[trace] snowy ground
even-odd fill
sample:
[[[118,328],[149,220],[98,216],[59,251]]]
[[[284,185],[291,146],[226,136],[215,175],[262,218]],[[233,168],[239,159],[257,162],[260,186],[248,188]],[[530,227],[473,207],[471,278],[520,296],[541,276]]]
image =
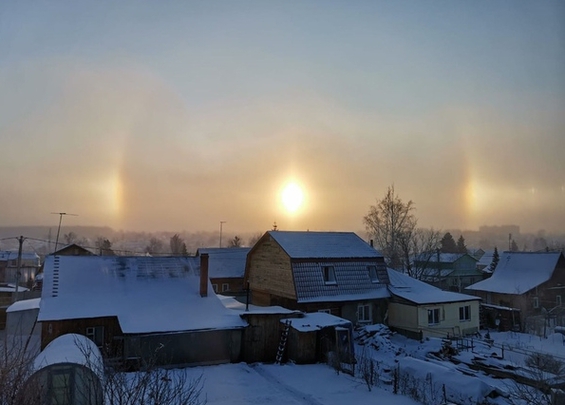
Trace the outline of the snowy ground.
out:
[[[377,332],[365,340],[364,345],[356,345],[357,354],[372,358],[376,361],[380,379],[370,391],[360,375],[359,368],[356,377],[341,373],[337,374],[330,366],[323,364],[310,365],[236,364],[192,368],[176,371],[188,373],[191,377],[203,375],[203,392],[208,404],[216,405],[231,404],[260,404],[267,403],[271,405],[294,404],[318,405],[349,404],[374,404],[409,405],[423,403],[441,403],[445,395],[452,403],[469,404],[484,400],[484,395],[494,390],[503,396],[487,399],[488,403],[502,405],[511,403],[504,396],[513,385],[511,380],[492,377],[470,369],[463,364],[457,364],[439,359],[432,354],[440,351],[442,344],[441,339],[432,339],[421,342],[392,333],[381,325],[374,325],[372,330]],[[521,366],[525,356],[533,351],[539,351],[565,357],[565,348],[562,335],[550,335],[547,339],[512,332],[498,333],[490,332],[491,343],[482,338],[473,339],[473,350],[461,351],[457,357],[463,360],[483,356],[501,364],[511,363]],[[406,395],[393,395],[392,375],[398,366],[410,371],[419,380],[427,393],[420,403]],[[437,384],[435,393],[430,393],[425,384],[433,386],[432,382]],[[444,394],[441,388],[444,384],[446,388]],[[504,347],[504,359],[500,359]]]

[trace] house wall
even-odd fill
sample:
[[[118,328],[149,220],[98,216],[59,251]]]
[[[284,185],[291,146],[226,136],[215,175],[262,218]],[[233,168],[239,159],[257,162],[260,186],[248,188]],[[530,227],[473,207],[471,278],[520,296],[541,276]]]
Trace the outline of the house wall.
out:
[[[172,366],[189,365],[193,366],[202,365],[220,364],[240,361],[243,329],[224,329],[220,330],[213,330],[171,333],[158,333],[147,335],[125,335],[124,340],[124,349],[123,354],[125,363],[130,366],[143,368],[162,365]]]
[[[123,334],[118,322],[117,317],[101,317],[97,318],[50,321],[45,321],[41,322],[41,349],[43,350],[51,341],[60,336],[69,333],[74,333],[86,336],[86,329],[89,327],[104,327],[104,346],[102,350],[103,355],[112,357],[121,356],[123,344],[122,338]]]
[[[247,313],[242,316],[250,324],[243,333],[242,360],[249,363],[258,362],[274,362],[276,358],[278,348],[284,326],[280,320],[289,317],[289,314],[259,314]]]
[[[468,301],[453,303],[445,303],[434,305],[419,305],[394,302],[389,304],[389,313],[388,322],[391,327],[402,331],[403,330],[413,333],[421,333],[421,337],[433,337],[462,336],[472,334],[478,332],[479,328],[479,300]],[[432,310],[438,308],[440,313],[439,323],[431,325],[428,322],[428,310]],[[470,306],[470,320],[459,320],[459,307]]]
[[[243,277],[239,278],[210,278],[210,281],[216,293],[221,294],[225,292],[232,294],[240,294],[245,293],[243,282]],[[223,289],[224,284],[228,284],[228,290]]]
[[[288,298],[296,300],[296,295],[293,278],[290,258],[278,244],[269,236],[269,235],[265,235],[248,254],[246,273],[246,279],[249,283],[249,287],[252,291],[251,298],[252,303],[258,305],[265,305],[267,294]],[[254,291],[258,291],[257,296]]]

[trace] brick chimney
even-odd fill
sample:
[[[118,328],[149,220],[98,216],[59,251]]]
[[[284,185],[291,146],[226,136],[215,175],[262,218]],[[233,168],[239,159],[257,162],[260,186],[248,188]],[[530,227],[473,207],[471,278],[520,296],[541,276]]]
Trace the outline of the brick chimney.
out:
[[[208,282],[209,284],[208,275],[208,270],[209,256],[206,252],[200,255],[200,293],[201,297],[206,297],[208,294]]]

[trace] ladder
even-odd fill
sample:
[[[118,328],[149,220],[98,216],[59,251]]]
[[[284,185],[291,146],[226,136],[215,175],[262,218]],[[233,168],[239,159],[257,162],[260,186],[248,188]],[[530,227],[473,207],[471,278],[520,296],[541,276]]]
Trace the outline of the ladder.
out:
[[[290,326],[291,325],[290,320],[287,319],[284,323],[284,328],[281,334],[281,337],[276,357],[276,361],[275,364],[281,364],[286,346],[287,343]]]

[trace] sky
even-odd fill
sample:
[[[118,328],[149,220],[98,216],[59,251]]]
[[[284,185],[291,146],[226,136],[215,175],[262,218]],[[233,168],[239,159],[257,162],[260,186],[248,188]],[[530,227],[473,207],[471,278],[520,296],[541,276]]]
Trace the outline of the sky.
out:
[[[95,225],[135,231],[217,230],[221,220],[225,231],[266,231],[276,222],[281,230],[363,230],[363,217],[392,184],[402,200],[413,200],[421,227],[475,229],[483,225],[517,224],[524,230],[564,231],[565,221],[565,2],[489,1],[460,2],[438,1],[172,1],[67,1],[1,2],[0,10],[0,226],[58,224],[57,212],[74,213],[78,217],[65,217],[65,225]],[[302,202],[293,213],[283,207],[280,192],[290,182],[302,190]]]

